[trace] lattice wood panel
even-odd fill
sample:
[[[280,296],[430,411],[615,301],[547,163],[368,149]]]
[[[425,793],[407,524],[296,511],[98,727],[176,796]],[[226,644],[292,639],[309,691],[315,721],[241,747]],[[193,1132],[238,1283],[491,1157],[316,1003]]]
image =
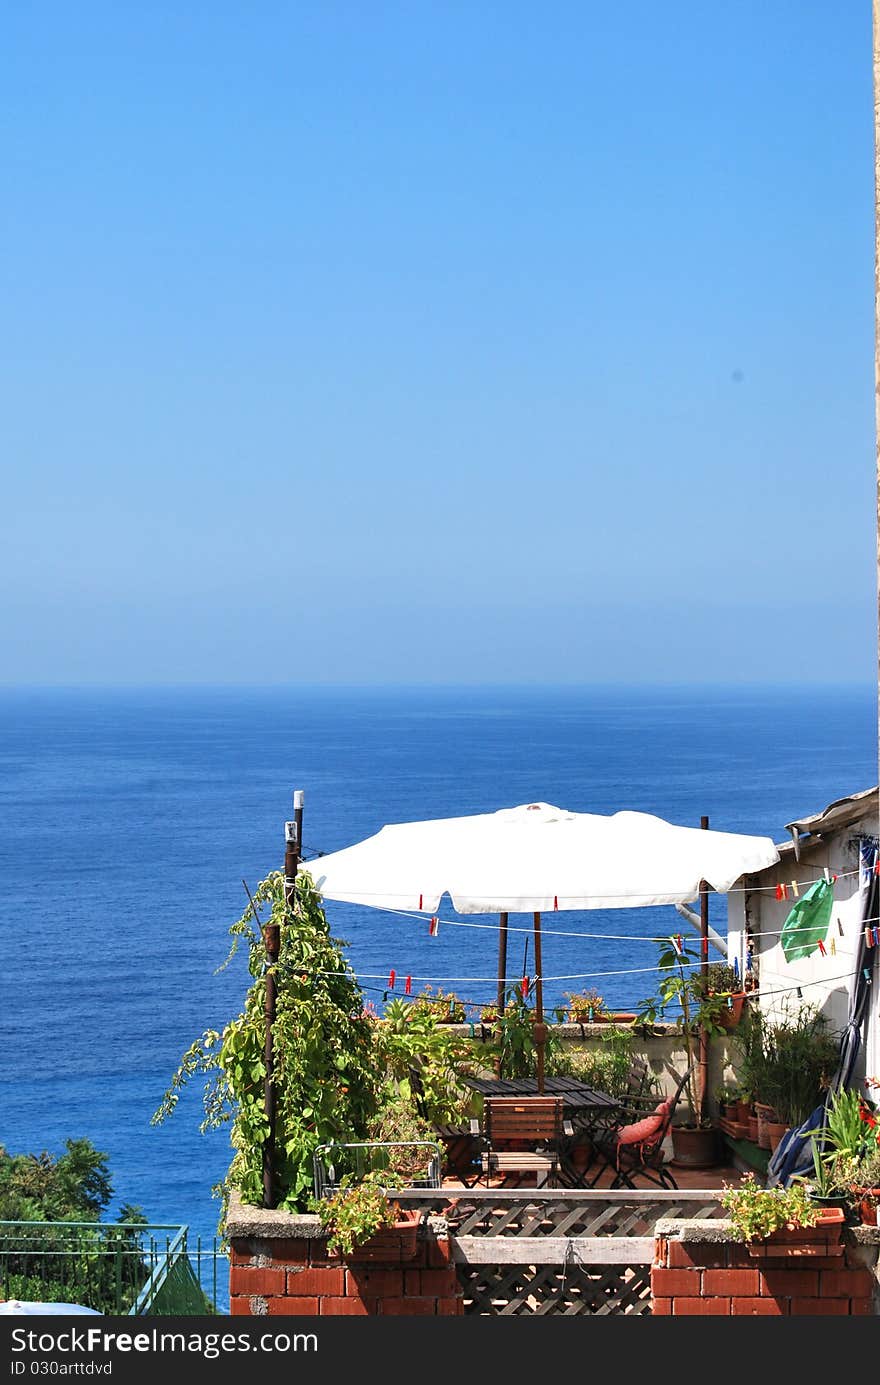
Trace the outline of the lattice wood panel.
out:
[[[638,1315],[651,1313],[650,1266],[568,1265],[486,1265],[457,1267],[464,1294],[465,1315],[540,1316],[551,1314],[570,1315]]]
[[[555,1199],[551,1201],[534,1195],[503,1201],[463,1198],[445,1211],[451,1232],[456,1236],[517,1237],[643,1237],[652,1235],[656,1220],[666,1217],[684,1219],[716,1217],[723,1212],[716,1198],[697,1199],[629,1200],[619,1193],[606,1199]]]

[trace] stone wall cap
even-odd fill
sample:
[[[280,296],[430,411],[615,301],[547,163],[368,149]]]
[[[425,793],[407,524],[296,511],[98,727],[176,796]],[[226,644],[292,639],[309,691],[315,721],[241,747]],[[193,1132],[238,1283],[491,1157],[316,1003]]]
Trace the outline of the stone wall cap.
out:
[[[731,1222],[727,1219],[689,1219],[667,1218],[658,1220],[655,1225],[655,1235],[659,1237],[676,1238],[682,1242],[725,1243],[739,1242],[742,1238],[733,1230]],[[880,1227],[858,1224],[843,1227],[843,1240],[849,1244],[880,1247]]]
[[[225,1220],[225,1233],[228,1239],[245,1238],[280,1239],[314,1239],[327,1235],[316,1214],[296,1214],[280,1209],[268,1209],[243,1203],[238,1192],[233,1191],[230,1195],[228,1208]]]

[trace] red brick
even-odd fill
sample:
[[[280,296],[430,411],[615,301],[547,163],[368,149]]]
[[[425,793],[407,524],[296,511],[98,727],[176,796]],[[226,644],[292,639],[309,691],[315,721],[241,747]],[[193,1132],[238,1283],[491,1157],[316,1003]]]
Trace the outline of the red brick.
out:
[[[757,1268],[749,1269],[730,1268],[714,1270],[706,1269],[703,1274],[702,1293],[708,1296],[755,1297],[759,1295],[759,1272]]]
[[[426,1272],[419,1269],[406,1270],[404,1276],[404,1294],[409,1295],[418,1296],[422,1294],[422,1274]]]
[[[728,1297],[705,1298],[681,1298],[673,1299],[673,1316],[689,1316],[730,1316],[731,1301]]]
[[[267,1302],[269,1315],[318,1315],[318,1297],[285,1296],[281,1297],[269,1298]]]
[[[251,1315],[251,1310],[250,1299],[245,1296],[232,1296],[230,1299],[230,1315],[234,1316]]]
[[[833,1298],[854,1296],[859,1297],[871,1293],[873,1277],[866,1270],[846,1269],[821,1271],[819,1293],[821,1297]]]
[[[799,1297],[813,1297],[819,1295],[819,1273],[815,1270],[792,1270],[767,1267],[760,1272],[760,1294],[772,1297],[786,1298]]]
[[[670,1268],[683,1268],[698,1267],[721,1268],[727,1264],[727,1247],[722,1244],[683,1243],[675,1240],[670,1240],[668,1246],[668,1261]]]
[[[796,1298],[791,1301],[790,1311],[792,1315],[812,1315],[816,1316],[843,1315],[849,1315],[849,1299],[819,1298],[803,1297],[805,1298]]]
[[[406,1293],[421,1293],[421,1295],[444,1295],[455,1296],[458,1290],[458,1281],[455,1269],[450,1267],[446,1269],[422,1270],[418,1272],[408,1272],[406,1276]],[[420,1288],[410,1288],[410,1273],[418,1273],[420,1280]]]
[[[731,1311],[733,1316],[787,1316],[788,1304],[786,1300],[780,1301],[771,1297],[744,1297],[731,1299]]]
[[[670,1316],[672,1313],[672,1300],[664,1297],[654,1298],[652,1302],[652,1312],[654,1316]]]
[[[345,1293],[354,1295],[386,1297],[403,1295],[405,1282],[403,1269],[370,1268],[366,1266],[352,1266],[346,1270]]]
[[[285,1271],[279,1268],[262,1268],[250,1266],[233,1266],[230,1272],[230,1293],[235,1294],[283,1294],[285,1290]]]
[[[275,1238],[257,1243],[260,1251],[271,1258],[272,1262],[285,1266],[297,1263],[308,1263],[312,1249],[319,1246],[323,1253],[326,1248],[326,1239],[322,1238],[317,1240],[301,1238],[295,1239]]]
[[[850,1315],[857,1316],[868,1316],[873,1315],[874,1311],[873,1298],[852,1298],[850,1301]]]
[[[651,1274],[651,1285],[652,1293],[660,1297],[681,1297],[699,1296],[701,1292],[701,1271],[697,1269],[652,1269]]]
[[[287,1268],[286,1289],[288,1294],[299,1296],[343,1296],[345,1292],[345,1272],[343,1268],[323,1268],[322,1267]]]
[[[320,1316],[361,1316],[378,1314],[378,1299],[363,1299],[359,1297],[327,1297],[320,1300],[319,1311]]]
[[[462,1297],[454,1298],[444,1298],[442,1297],[437,1299],[436,1310],[437,1315],[442,1316],[455,1316],[462,1315],[464,1310]]]
[[[252,1245],[249,1241],[240,1239],[233,1239],[230,1244],[230,1264],[250,1264],[254,1256],[254,1251]]]
[[[451,1262],[452,1256],[451,1243],[447,1237],[437,1238],[429,1235],[425,1242],[424,1248],[425,1252],[425,1262],[428,1267],[435,1268],[441,1268]]]
[[[400,1298],[386,1298],[381,1301],[381,1314],[398,1316],[409,1315],[436,1315],[436,1303],[435,1298],[398,1297]]]

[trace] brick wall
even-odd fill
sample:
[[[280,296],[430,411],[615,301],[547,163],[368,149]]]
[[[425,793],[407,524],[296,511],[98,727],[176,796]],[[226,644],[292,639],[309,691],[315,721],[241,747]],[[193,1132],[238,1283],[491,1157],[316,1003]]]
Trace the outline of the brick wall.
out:
[[[861,1242],[846,1232],[843,1245],[820,1247],[829,1253],[783,1259],[752,1258],[746,1245],[724,1237],[723,1223],[717,1222],[700,1240],[700,1223],[694,1223],[681,1235],[659,1223],[651,1279],[654,1315],[664,1316],[792,1316],[865,1316],[879,1312],[876,1266],[879,1246]]]
[[[237,1315],[399,1316],[403,1315],[456,1316],[462,1313],[462,1294],[451,1258],[450,1243],[442,1220],[430,1217],[420,1228],[416,1254],[413,1259],[362,1262],[330,1254],[317,1218],[248,1208],[233,1199],[227,1217],[227,1234],[230,1244],[230,1314]]]

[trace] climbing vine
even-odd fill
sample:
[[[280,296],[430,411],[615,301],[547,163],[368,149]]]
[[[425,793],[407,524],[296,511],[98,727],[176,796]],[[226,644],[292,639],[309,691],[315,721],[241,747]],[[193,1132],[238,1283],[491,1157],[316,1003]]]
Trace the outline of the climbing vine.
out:
[[[275,968],[278,978],[277,1015],[273,1031],[276,1072],[276,1166],[279,1190],[278,1205],[294,1212],[307,1210],[313,1182],[312,1155],[319,1144],[364,1139],[382,1100],[382,1073],[376,1065],[371,1022],[364,1014],[363,994],[341,950],[346,944],[332,938],[316,887],[306,872],[298,874],[293,905],[285,903],[283,874],[275,871],[261,881],[242,917],[228,930],[233,941],[225,966],[242,942],[248,946],[251,981],[242,1012],[220,1031],[207,1029],[186,1051],[153,1119],[155,1125],[173,1113],[185,1084],[195,1077],[205,1077],[203,1131],[230,1122],[234,1153],[223,1190],[238,1189],[243,1201],[258,1206],[262,1200],[262,1156],[268,1128],[264,1113],[264,1015],[266,956],[259,920],[280,925],[280,954]]]

